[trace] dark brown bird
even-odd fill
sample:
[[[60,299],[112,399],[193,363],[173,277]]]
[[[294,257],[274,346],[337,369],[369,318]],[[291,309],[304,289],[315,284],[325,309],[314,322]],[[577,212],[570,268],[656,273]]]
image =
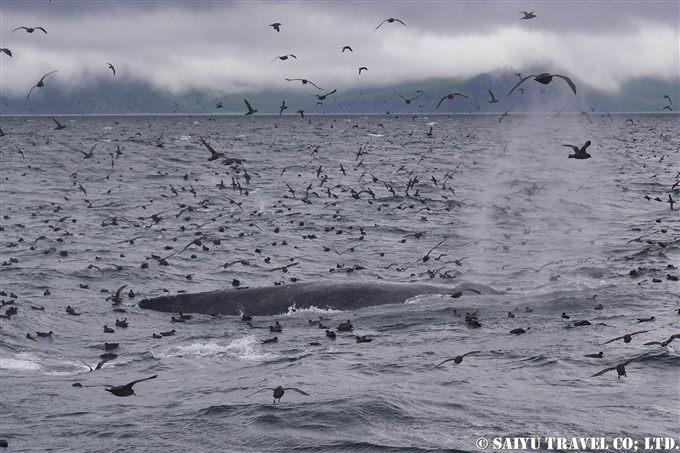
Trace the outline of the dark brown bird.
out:
[[[491,100],[487,102],[491,103],[495,103],[499,102],[497,98],[495,98],[494,93],[490,90],[488,90],[489,93],[491,97]]]
[[[457,92],[456,93],[452,93],[448,94],[442,98],[440,100],[436,108],[438,109],[442,102],[446,99],[452,100],[456,96],[461,96],[469,99],[469,97],[461,93]]]
[[[212,161],[216,160],[220,158],[224,158],[224,154],[216,152],[212,146],[201,137],[200,139],[203,145],[210,151],[211,155],[207,160]]]
[[[325,100],[329,95],[333,94],[338,90],[336,89],[335,89],[332,91],[322,95],[314,94],[310,94],[310,96],[315,96],[321,101]]]
[[[390,19],[383,20],[374,30],[374,31],[381,27],[385,22],[391,23],[395,22],[395,21],[400,23],[408,28],[404,22],[398,19],[394,18],[388,18]]]
[[[595,353],[583,355],[586,357],[593,358],[603,358],[603,352],[600,352],[596,354]]]
[[[36,85],[32,87],[27,96],[26,101],[28,100],[33,89],[37,87],[39,88],[44,86],[44,78],[51,74],[57,72],[56,70],[54,71],[52,71],[44,75]]]
[[[60,130],[66,128],[66,125],[61,124],[58,120],[52,117],[50,117],[56,124],[56,128],[55,126],[54,130]]]
[[[44,28],[40,27],[35,27],[31,28],[31,27],[20,26],[13,30],[12,32],[16,31],[20,29],[25,29],[27,33],[32,33],[36,30],[40,30],[47,34],[46,30]]]
[[[122,397],[130,396],[135,394],[133,389],[133,385],[139,382],[152,379],[154,379],[158,376],[156,375],[150,377],[137,380],[124,385],[115,386],[111,385],[103,385],[108,388],[104,389],[117,396]]]
[[[283,61],[287,60],[290,57],[297,59],[297,57],[293,54],[288,54],[286,55],[278,56],[273,59],[270,63],[272,63],[277,59],[279,59]]]
[[[436,368],[450,361],[454,361],[455,364],[458,364],[462,362],[464,357],[468,355],[475,354],[482,352],[483,351],[472,351],[455,357],[446,359],[434,367]]]
[[[361,67],[358,69],[359,73],[360,75],[362,71],[368,71],[368,68],[366,67]]]
[[[307,79],[299,79],[301,78],[290,79],[286,78],[285,80],[290,81],[301,81],[302,85],[305,86],[308,84],[309,84],[315,87],[320,90],[323,90],[312,82]]]
[[[127,287],[127,285],[123,285],[117,290],[115,295],[107,297],[106,301],[111,300],[113,304],[118,304],[122,303],[123,299],[121,297],[121,293],[123,289]]]
[[[267,388],[259,390],[244,397],[248,397],[265,390],[273,390],[274,403],[281,399],[284,394],[286,390],[292,390],[306,396],[310,396],[309,394],[297,388],[284,388],[281,386],[274,388]]]
[[[348,51],[353,52],[352,48],[349,46],[343,46],[342,51],[343,53],[346,50],[350,50]]]
[[[628,334],[609,340],[602,344],[607,344],[618,340],[623,339],[625,343],[629,343],[632,341],[632,337],[635,335],[643,333],[649,332],[649,330],[644,330],[646,331],[639,331]]]
[[[585,150],[591,145],[591,141],[588,140],[581,148],[575,145],[564,144],[561,146],[569,147],[573,149],[575,153],[568,156],[569,158],[582,159],[587,159],[593,157]]]
[[[680,338],[680,334],[674,334],[667,340],[663,342],[654,341],[652,342],[644,343],[644,345],[656,345],[656,344],[660,345],[664,347],[669,345],[674,339],[679,338]]]
[[[258,110],[253,109],[250,103],[244,98],[244,101],[248,109],[248,112],[244,114],[246,115],[250,115],[256,113]]]
[[[413,100],[418,98],[422,96],[425,93],[420,90],[416,91],[416,93],[420,93],[418,95],[411,98],[407,98],[397,92],[395,91],[397,90],[393,90],[394,92],[406,102],[406,104],[410,104]]]
[[[282,24],[277,22],[277,23],[270,24],[269,26],[274,28],[277,32],[280,32],[280,27]]]
[[[523,78],[517,83],[509,93],[508,96],[520,85],[529,78],[534,77],[534,80],[542,84],[548,84],[553,81],[553,77],[558,77],[564,79],[568,84],[576,96],[576,87],[569,77],[564,76],[557,74],[542,73],[538,75],[530,75]]]
[[[352,331],[353,329],[353,327],[349,319],[345,322],[341,323],[337,326],[337,330],[340,331]]]
[[[0,52],[3,52],[9,56],[12,57],[12,54],[10,50],[6,48],[0,48]]]
[[[286,107],[285,101],[286,100],[282,101],[282,105],[279,107],[280,109],[279,115],[281,115],[283,111],[284,109],[285,111],[288,107],[287,105]]]
[[[84,155],[84,159],[88,159],[93,157],[93,151],[97,145],[95,142],[95,144],[91,149],[89,152],[81,151],[83,150],[77,150],[80,152]]]
[[[634,361],[638,359],[639,358],[635,358],[628,361],[618,365],[604,369],[593,375],[590,377],[596,377],[601,375],[609,371],[616,370],[618,374],[618,378],[619,380],[621,376],[623,376],[627,377],[625,366]]]

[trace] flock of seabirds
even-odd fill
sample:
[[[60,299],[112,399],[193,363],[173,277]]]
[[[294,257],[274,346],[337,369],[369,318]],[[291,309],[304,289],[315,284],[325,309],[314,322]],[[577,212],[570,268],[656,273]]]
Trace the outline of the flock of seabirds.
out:
[[[241,159],[227,157],[224,153],[217,152],[208,141],[201,138],[201,142],[210,153],[209,162],[222,159],[222,163],[237,168],[241,166],[247,183],[250,177]],[[512,94],[522,83],[531,78],[541,84],[550,84],[555,77],[564,80],[576,95],[576,87],[569,77],[558,74],[543,73],[521,77],[519,81],[508,94]],[[349,320],[338,325],[334,331],[330,326],[323,324],[329,320],[321,317],[317,320],[309,320],[309,324],[325,331],[325,336],[330,340],[336,339],[336,332],[352,332],[354,328]],[[155,379],[157,374],[121,385],[103,384],[107,391],[116,396],[125,397],[135,394],[133,386],[144,381]],[[114,351],[118,348],[118,343],[104,343],[104,348],[108,351],[100,356],[101,360],[94,368],[87,364],[91,371],[100,370],[105,363],[118,357]],[[2,305],[4,312],[0,317],[6,322],[19,313],[14,303],[17,298],[15,294],[11,293],[8,300],[2,299]],[[611,371],[616,371],[619,378],[627,376],[625,367],[639,358],[634,358],[604,369],[591,376],[596,377]],[[278,386],[277,387],[259,390],[246,396],[250,396],[265,390],[273,391],[274,402],[279,401],[286,391],[291,390],[304,395],[310,394],[298,388]],[[112,295],[106,299],[114,304],[114,313],[126,313],[126,309],[120,307],[124,297],[123,291],[128,285],[123,285]],[[586,151],[592,142],[587,141],[583,146],[569,145],[563,145],[573,149],[574,153],[567,157],[578,159],[587,159],[592,156]],[[628,345],[636,336],[650,331],[650,330],[636,330],[609,340],[605,344],[621,340]],[[459,365],[465,357],[482,352],[475,350],[453,357],[447,358],[436,365],[435,369],[449,362]],[[465,320],[468,327],[473,328],[482,327],[477,313],[466,313]],[[674,340],[680,338],[680,332],[664,340],[644,343],[646,345],[658,345],[662,347],[669,347]],[[53,331],[47,332],[36,332],[36,336],[27,333],[26,340],[39,341],[52,337]],[[44,87],[46,78],[58,71],[54,70],[47,73],[31,88],[26,97],[27,102],[34,89]],[[384,25],[399,24],[403,26],[408,26],[402,21],[395,18],[387,18],[375,28],[376,31]],[[193,315],[179,313],[177,317],[172,316],[171,321],[175,323],[189,322]],[[43,27],[29,27],[21,26],[12,31],[24,30],[28,33],[39,31],[43,33],[48,33]],[[457,96],[468,97],[462,93],[456,92],[447,95],[440,100],[437,108],[446,100],[452,100]],[[320,90],[322,89],[307,79],[285,79],[291,81],[299,81],[305,86],[310,85]],[[200,246],[207,236],[204,235],[188,244],[182,251],[193,245]],[[272,333],[282,332],[282,325],[277,321],[268,329]],[[244,187],[232,178],[232,187],[234,191],[238,191],[243,195]],[[373,339],[366,336],[356,335],[356,343],[370,343]],[[153,335],[157,338],[174,335],[176,331],[173,329]],[[115,328],[126,328],[128,324],[126,318],[122,320],[116,319]],[[253,328],[252,317],[244,313],[241,320]],[[96,143],[89,152],[81,151],[85,159],[93,158]],[[245,115],[250,115],[257,112],[248,101],[244,99],[248,111]],[[585,357],[600,359],[604,356],[603,352],[585,354]],[[65,312],[71,316],[81,316],[74,308],[68,306]],[[422,91],[409,99],[397,93],[407,104],[422,95]],[[278,336],[262,340],[262,344],[278,343]],[[519,13],[525,15],[520,19],[531,19],[537,17],[533,12],[524,12]],[[427,262],[431,254],[441,243],[417,261]],[[61,130],[67,127],[56,119],[52,118],[56,125],[55,130]],[[281,31],[282,23],[274,23],[270,25],[277,33]],[[406,193],[416,185],[418,179],[410,179]],[[512,330],[510,334],[519,335],[525,333],[525,329],[520,328]],[[160,265],[167,265],[169,256],[164,258],[156,257]],[[161,222],[161,212],[150,217],[156,223]],[[274,59],[285,60],[289,58],[297,58],[292,54],[279,56]],[[245,264],[241,259],[233,262],[225,263],[224,268],[240,263]],[[639,318],[638,323],[649,323],[655,320],[651,318]],[[337,91],[333,91],[322,95],[316,95],[320,101]],[[115,329],[104,325],[104,333],[114,333]],[[298,263],[293,263],[280,269],[284,272]],[[359,199],[360,193],[352,190],[352,198]],[[12,53],[9,49],[4,48],[0,50],[11,57]],[[588,321],[582,320],[573,325],[589,325]],[[115,156],[116,159],[123,154],[118,146]],[[491,102],[499,102],[490,90]],[[280,115],[287,107],[284,101],[280,108]],[[669,194],[669,201],[672,211],[674,201]],[[341,50],[352,52],[351,46],[346,46]],[[676,281],[678,277],[669,274],[667,278]],[[0,446],[6,446],[6,440],[0,438]],[[115,76],[115,69],[113,65],[108,63],[110,69]],[[45,310],[40,306],[30,306],[35,310]],[[288,185],[289,190],[294,198],[296,192]],[[228,199],[242,209],[241,204],[234,200]],[[238,288],[240,283],[234,279],[233,286]],[[316,176],[321,177],[322,170],[320,166]],[[7,294],[3,289],[0,296],[7,298]],[[73,383],[74,387],[84,387],[79,383]],[[594,309],[599,310],[603,309],[602,305],[598,305]],[[134,293],[130,289],[129,298],[134,297]],[[460,297],[460,293],[450,295],[455,298]],[[394,189],[386,183],[385,184],[394,194]],[[442,186],[446,186],[446,180],[439,182]],[[85,188],[79,184],[82,191],[87,194]],[[662,96],[672,103],[668,95]],[[514,317],[513,313],[509,312],[507,317]],[[568,314],[563,314],[563,318],[569,319]],[[361,149],[357,155],[357,161],[361,154]],[[113,166],[114,155],[112,152],[111,157]],[[333,195],[329,187],[329,198]],[[368,70],[365,66],[358,71]],[[5,135],[0,128],[0,136]],[[676,269],[670,264],[668,269]],[[311,345],[321,345],[318,341]],[[377,178],[371,175],[375,183]],[[342,173],[346,173],[341,165]],[[281,175],[287,170],[284,168]],[[44,293],[48,295],[49,289]],[[437,180],[433,181],[437,186]],[[680,309],[676,312],[680,315]],[[91,265],[94,269],[98,267]]]

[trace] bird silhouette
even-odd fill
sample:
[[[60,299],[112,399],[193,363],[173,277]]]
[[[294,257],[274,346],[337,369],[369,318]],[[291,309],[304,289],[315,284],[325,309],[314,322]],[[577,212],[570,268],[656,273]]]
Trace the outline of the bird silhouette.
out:
[[[275,388],[266,388],[259,390],[244,397],[248,397],[265,390],[273,390],[274,403],[281,399],[285,392],[285,391],[290,390],[295,391],[301,394],[306,396],[310,396],[309,394],[297,388],[286,388],[279,386]]]
[[[12,32],[16,31],[20,29],[25,29],[27,33],[32,33],[36,30],[40,30],[47,34],[47,32],[44,28],[40,27],[35,27],[31,28],[31,27],[20,26],[13,30]]]
[[[358,70],[360,75],[361,73],[361,72],[365,70],[366,71],[368,71],[368,68],[366,67],[360,67]]]
[[[628,334],[609,340],[602,344],[607,344],[620,339],[623,339],[625,343],[629,343],[632,341],[632,337],[635,335],[643,333],[649,332],[649,330],[644,330],[646,331],[639,331]]]
[[[209,161],[213,161],[224,157],[224,155],[225,154],[216,152],[214,148],[206,141],[201,137],[200,139],[203,145],[210,151],[211,155],[212,156],[207,159]]]
[[[454,361],[454,363],[458,364],[462,362],[464,357],[468,355],[480,353],[482,351],[472,351],[455,357],[446,359],[434,367],[436,368],[450,361]]]
[[[521,18],[519,19],[531,19],[537,17],[532,10],[532,12],[522,11],[524,12],[520,12],[517,14],[523,14],[525,15]]]
[[[309,84],[315,87],[320,90],[322,90],[323,89],[316,85],[312,82],[307,79],[302,79],[298,78],[292,79],[287,78],[284,80],[291,81],[301,81],[302,85],[305,86],[308,84]]]
[[[10,50],[6,48],[0,48],[0,51],[3,52],[9,56],[12,57],[12,54]]]
[[[286,55],[278,56],[273,59],[270,63],[276,60],[277,59],[279,59],[283,61],[287,60],[290,57],[297,59],[297,57],[293,54],[288,54]]]
[[[491,100],[487,102],[491,103],[495,103],[499,102],[497,98],[495,98],[494,93],[490,90],[488,90],[489,93],[491,97]]]
[[[109,68],[113,71],[113,75],[115,76],[116,72],[114,67],[111,63],[107,63]]]
[[[395,22],[395,21],[400,23],[405,26],[407,25],[402,21],[398,19],[394,18],[390,18],[382,21],[374,30],[374,31],[381,27],[385,22],[391,23]],[[407,27],[408,29],[408,26]]]
[[[338,90],[336,89],[335,89],[332,91],[322,95],[314,94],[310,94],[310,96],[315,96],[319,99],[317,100],[325,100],[327,96],[328,96],[335,93]]]
[[[104,386],[109,388],[104,389],[115,395],[121,397],[131,396],[131,395],[135,394],[133,387],[133,385],[139,382],[152,379],[154,379],[158,376],[157,375],[133,381],[127,384],[123,385],[116,386],[108,384]]]
[[[244,98],[244,101],[248,109],[248,112],[244,114],[247,115],[251,115],[257,112],[257,110],[253,109],[250,103]]]
[[[95,148],[97,145],[97,143],[95,143],[95,144],[91,149],[89,152],[81,151],[83,150],[77,150],[80,152],[84,155],[84,159],[88,159],[92,157],[93,157],[93,152]]]
[[[36,85],[32,87],[27,96],[26,100],[28,100],[33,89],[37,87],[39,88],[44,86],[44,79],[49,75],[58,71],[55,71],[57,70],[53,71],[52,71],[44,75]]]
[[[275,28],[273,29],[280,33],[280,27],[282,24],[277,22],[275,23],[269,25],[269,26]]]
[[[442,102],[446,99],[454,99],[455,96],[461,96],[469,99],[469,97],[461,93],[457,92],[456,93],[452,93],[448,94],[442,98],[440,100],[436,108],[438,109]]]
[[[353,52],[352,48],[349,46],[343,46],[342,50],[343,54],[345,50],[350,50],[348,51]]]
[[[425,93],[420,90],[417,90],[416,93],[420,93],[418,95],[411,98],[407,98],[402,95],[394,90],[393,91],[407,103],[405,104],[410,104],[413,100],[418,98],[422,96]]]
[[[680,334],[674,334],[667,340],[663,342],[653,341],[652,342],[644,343],[644,345],[655,345],[657,344],[665,347],[666,346],[670,344],[674,339],[679,338],[680,338]]]
[[[280,110],[279,115],[281,115],[284,109],[285,111],[288,108],[285,103],[285,99],[283,102],[282,100],[282,105],[280,106]]]
[[[568,84],[576,96],[576,87],[569,77],[564,76],[557,74],[542,73],[537,75],[530,75],[523,78],[518,82],[508,94],[508,96],[520,85],[529,78],[534,77],[534,80],[542,84],[548,84],[553,81],[553,77],[558,77],[564,79]]]
[[[618,374],[618,378],[619,380],[621,376],[623,376],[627,377],[625,366],[634,361],[639,359],[639,356],[638,358],[634,358],[625,362],[612,367],[607,368],[598,372],[591,376],[592,377],[596,377],[601,375],[609,371],[616,370]]]
[[[669,95],[666,94],[661,97],[664,98],[668,100],[671,105],[672,103],[672,101]],[[0,49],[4,51],[6,49]],[[9,55],[11,56],[11,52]]]
[[[574,150],[575,154],[571,154],[567,157],[578,159],[587,159],[593,157],[585,151],[592,143],[588,140],[580,149],[578,146],[574,145],[563,144],[562,146],[569,147]]]
[[[50,117],[56,124],[56,128],[55,126],[54,130],[60,130],[66,128],[66,125],[61,124],[58,120],[52,117]]]

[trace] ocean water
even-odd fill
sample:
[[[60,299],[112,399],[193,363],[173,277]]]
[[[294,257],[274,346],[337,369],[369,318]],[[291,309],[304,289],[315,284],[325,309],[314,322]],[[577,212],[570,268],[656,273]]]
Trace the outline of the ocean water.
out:
[[[477,440],[514,437],[542,438],[540,449],[548,449],[547,437],[605,437],[607,451],[634,451],[624,438],[645,451],[645,438],[670,438],[680,445],[680,340],[667,346],[643,344],[680,334],[680,204],[672,211],[668,196],[680,201],[680,129],[677,115],[616,115],[612,117],[590,115],[511,115],[500,122],[497,116],[472,115],[292,116],[118,116],[58,117],[67,127],[58,131],[50,117],[2,117],[0,202],[2,213],[0,236],[2,315],[14,306],[18,312],[0,320],[0,438],[8,439],[9,451],[91,452],[478,451]],[[422,295],[401,303],[344,312],[319,307],[253,319],[254,329],[237,317],[199,315],[184,323],[172,323],[169,314],[138,308],[140,299],[166,294],[313,282],[371,282],[376,280],[456,286],[465,282],[484,283],[503,295]],[[331,340],[307,320],[320,318],[332,329],[349,318],[356,329]],[[102,385],[119,385],[157,374],[157,379],[137,383],[131,397],[114,397]],[[591,139],[590,160],[569,159],[566,144],[580,145]],[[118,342],[117,357],[94,371],[105,342]],[[211,160],[200,138],[240,164]],[[276,320],[284,326],[277,343],[263,344]],[[623,378],[614,370],[592,378],[596,372],[630,360]],[[302,389],[308,396],[290,390],[274,405],[273,387]],[[481,328],[470,328],[464,320],[466,312],[477,312]],[[106,299],[126,284],[119,307]],[[460,364],[439,362],[473,350]],[[629,343],[608,340],[641,330]],[[152,334],[175,329],[176,335],[153,339]],[[357,344],[353,335],[367,335],[373,342]],[[128,328],[115,327],[116,319],[127,319]],[[509,332],[520,326],[528,331],[518,336]],[[573,326],[577,320],[590,320],[590,326]],[[37,332],[54,332],[50,338],[37,337]],[[584,357],[602,351],[603,359]],[[66,314],[69,305],[81,315]]]

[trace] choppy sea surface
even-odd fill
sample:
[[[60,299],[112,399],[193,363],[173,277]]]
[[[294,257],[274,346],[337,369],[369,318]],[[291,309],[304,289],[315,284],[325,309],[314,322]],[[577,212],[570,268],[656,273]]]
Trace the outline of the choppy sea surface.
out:
[[[15,452],[214,452],[477,451],[476,440],[509,437],[605,437],[608,451],[632,451],[614,442],[629,437],[644,451],[646,437],[670,437],[680,444],[680,339],[666,346],[659,345],[680,332],[680,203],[672,211],[669,196],[680,202],[680,123],[677,115],[616,115],[612,117],[585,115],[442,116],[141,116],[57,117],[67,127],[58,131],[50,117],[0,117],[1,182],[0,283],[3,317],[0,321],[0,435]],[[172,323],[170,314],[140,309],[139,300],[171,293],[316,282],[370,282],[378,280],[456,286],[466,282],[489,284],[503,295],[425,295],[400,303],[343,312],[319,307],[252,319],[253,328],[238,317],[198,315],[183,323]],[[332,331],[349,318],[355,329],[332,340],[308,320],[321,316]],[[119,385],[154,375],[157,379],[136,383],[134,396],[118,397],[104,390],[104,384]],[[581,145],[591,139],[590,160],[569,159],[566,144]],[[119,343],[115,357],[94,371],[106,343]],[[303,390],[308,396],[290,390],[274,405],[271,389],[280,386]],[[592,378],[599,371],[631,360],[622,378],[613,370]],[[233,161],[213,159],[201,139]],[[463,317],[476,311],[481,327],[469,327]],[[106,300],[125,284],[120,306]],[[629,343],[608,340],[639,331]],[[440,361],[474,351],[460,363]],[[271,335],[267,327],[279,321],[283,332]],[[374,339],[369,343],[356,343],[355,334]],[[151,336],[174,329],[175,336]],[[276,334],[278,343],[261,343]],[[603,358],[584,357],[602,350]],[[128,328],[114,326],[125,318]],[[81,315],[67,314],[67,305]]]

